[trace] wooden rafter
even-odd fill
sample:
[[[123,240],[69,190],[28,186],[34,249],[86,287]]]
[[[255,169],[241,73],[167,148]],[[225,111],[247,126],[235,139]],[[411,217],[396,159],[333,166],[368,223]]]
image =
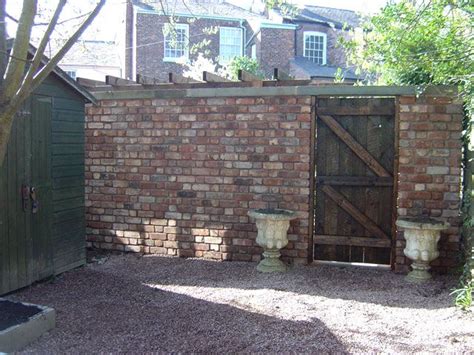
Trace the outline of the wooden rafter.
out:
[[[137,85],[137,83],[131,80],[121,78],[109,75],[106,75],[106,79],[105,81],[107,85],[118,86]]]
[[[350,134],[331,116],[327,115],[317,115],[332,131],[372,170],[380,177],[391,177],[391,175],[370,153]]]
[[[217,74],[205,71],[203,71],[203,81],[208,82],[231,82],[231,80],[225,78],[218,75]]]
[[[106,85],[106,83],[101,81],[84,78],[78,77],[77,76],[76,81],[77,83],[85,87],[92,88],[98,86],[102,86]]]
[[[139,74],[137,74],[136,77],[136,82],[137,84],[148,85],[159,85],[164,83],[162,82],[161,82],[157,79],[153,77],[150,77]]]
[[[242,69],[239,69],[238,72],[238,80],[241,81],[246,82],[261,81],[262,79],[256,75],[253,74],[246,71]]]
[[[323,185],[321,189],[326,195],[358,222],[367,230],[374,236],[379,238],[386,239],[390,240],[390,237],[370,218],[360,211],[350,202],[341,194],[331,187],[327,185]]]
[[[273,80],[282,81],[294,80],[294,78],[285,72],[281,70],[278,68],[274,68],[273,73]]]
[[[185,77],[179,74],[172,73],[170,72],[168,76],[169,82],[169,83],[180,84],[200,83],[202,82],[188,77]]]

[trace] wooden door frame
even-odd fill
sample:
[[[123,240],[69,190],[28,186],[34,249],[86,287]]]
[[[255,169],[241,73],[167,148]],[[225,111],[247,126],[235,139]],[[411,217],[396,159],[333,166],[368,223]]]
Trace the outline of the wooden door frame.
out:
[[[330,98],[330,96],[311,96],[311,122],[310,127],[311,131],[310,142],[310,193],[309,200],[310,206],[309,221],[309,242],[307,256],[308,265],[314,262],[314,248],[315,208],[316,178],[316,146],[318,122],[316,102],[320,98]],[[398,214],[397,208],[398,188],[399,156],[399,136],[400,132],[399,125],[399,117],[400,105],[399,100],[400,96],[387,96],[387,98],[393,99],[395,108],[394,121],[394,142],[393,177],[392,204],[392,213],[390,262],[390,267],[393,271],[395,266],[397,232],[396,221]],[[345,96],[338,96],[338,98],[345,98]]]

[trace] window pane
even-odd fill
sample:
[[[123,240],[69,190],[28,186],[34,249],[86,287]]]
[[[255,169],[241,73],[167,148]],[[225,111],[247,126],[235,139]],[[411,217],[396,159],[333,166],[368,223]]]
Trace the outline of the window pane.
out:
[[[305,57],[314,62],[320,64],[324,64],[324,57],[325,37],[321,35],[313,34],[304,34],[304,57]]]
[[[187,55],[186,51],[188,44],[188,26],[180,24],[177,24],[173,27],[165,28],[167,31],[164,32],[166,33],[164,43],[164,58],[179,58]]]
[[[221,60],[226,61],[232,60],[234,57],[242,55],[242,30],[238,28],[232,28],[220,27],[220,51],[219,55]]]

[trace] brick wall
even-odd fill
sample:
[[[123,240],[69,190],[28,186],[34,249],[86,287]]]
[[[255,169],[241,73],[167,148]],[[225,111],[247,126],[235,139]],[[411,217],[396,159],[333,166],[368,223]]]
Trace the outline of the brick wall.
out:
[[[259,34],[257,50],[257,57],[260,63],[261,68],[267,77],[271,79],[273,72],[273,68],[278,68],[288,73],[290,70],[290,60],[294,58],[294,30],[267,28],[262,28]]]
[[[460,228],[461,218],[459,213],[460,207],[462,106],[448,97],[435,97],[430,96],[421,98],[409,97],[400,97],[399,166],[398,205],[398,216],[410,216],[425,215],[443,219],[451,224],[451,228],[443,232],[439,244],[441,256],[430,265],[439,271],[444,271],[457,265],[460,254]],[[396,271],[406,271],[409,263],[403,254],[405,243],[402,232],[398,232],[396,246]]]
[[[291,224],[289,235],[290,243],[283,253],[286,258],[301,263],[308,259],[309,229],[311,97],[230,98],[130,100],[101,100],[99,106],[88,108],[86,136],[86,196],[89,245],[107,249],[231,260],[259,260],[261,249],[255,244],[256,232],[255,225],[247,216],[248,209],[272,207],[287,208],[301,212],[301,218]],[[440,239],[440,257],[431,264],[437,271],[444,272],[457,265],[460,252],[460,220],[461,106],[449,97],[424,96],[419,98],[399,97],[399,163],[397,212],[399,216],[426,215],[450,221],[451,227]],[[395,253],[396,271],[406,271],[410,262],[403,256],[404,241],[402,232],[398,232]]]
[[[279,207],[299,211],[302,218],[292,222],[289,232],[290,243],[282,254],[296,262],[306,262],[308,245],[311,98],[277,97],[273,98],[213,98],[205,99],[101,101],[99,107],[90,107],[88,111],[86,145],[86,179],[88,238],[89,245],[107,249],[186,256],[195,256],[226,260],[258,260],[262,251],[255,243],[256,228],[247,215],[248,209]]]

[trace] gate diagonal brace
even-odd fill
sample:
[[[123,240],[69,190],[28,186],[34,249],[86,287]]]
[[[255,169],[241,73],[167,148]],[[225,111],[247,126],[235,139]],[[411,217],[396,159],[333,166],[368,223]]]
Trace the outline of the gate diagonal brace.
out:
[[[341,194],[331,187],[327,185],[325,185],[320,189],[339,206],[348,213],[358,222],[366,229],[370,232],[375,236],[379,238],[386,239],[391,239],[375,222],[363,213],[361,212],[350,202]]]
[[[327,115],[318,115],[319,118],[330,128],[332,132],[346,144],[365,164],[379,176],[382,177],[390,177],[392,176],[371,154],[351,135],[331,116]]]

